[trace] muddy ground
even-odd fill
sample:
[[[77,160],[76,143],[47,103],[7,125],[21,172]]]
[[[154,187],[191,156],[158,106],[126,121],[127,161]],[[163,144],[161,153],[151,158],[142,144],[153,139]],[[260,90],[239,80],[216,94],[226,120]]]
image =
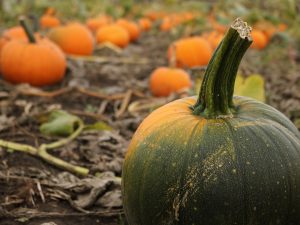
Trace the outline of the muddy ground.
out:
[[[52,166],[36,157],[23,153],[0,148],[0,225],[26,224],[31,225],[49,224],[54,225],[85,225],[101,224],[109,225],[126,224],[123,216],[120,188],[120,181],[122,162],[129,142],[138,125],[151,110],[165,103],[190,94],[190,91],[172,95],[167,98],[153,98],[147,87],[149,75],[154,68],[167,64],[166,57],[166,49],[173,38],[170,34],[162,33],[157,34],[149,33],[143,35],[138,42],[132,44],[122,52],[106,47],[98,48],[95,53],[98,58],[87,59],[69,58],[68,63],[68,71],[66,79],[55,86],[38,89],[23,85],[13,86],[0,79],[0,139],[37,146],[57,139],[43,135],[39,131],[39,123],[44,114],[54,109],[63,109],[83,119],[86,124],[92,124],[98,121],[104,122],[113,129],[91,130],[86,130],[74,141],[70,144],[61,148],[52,150],[52,154],[74,164],[89,168],[91,172],[88,177],[80,177]],[[292,44],[287,43],[280,37],[275,37],[264,51],[249,50],[242,63],[241,70],[245,76],[255,73],[263,75],[266,81],[265,85],[267,98],[267,102],[281,111],[300,128],[300,70],[299,55],[294,49]],[[193,76],[197,76],[203,72],[192,70]]]

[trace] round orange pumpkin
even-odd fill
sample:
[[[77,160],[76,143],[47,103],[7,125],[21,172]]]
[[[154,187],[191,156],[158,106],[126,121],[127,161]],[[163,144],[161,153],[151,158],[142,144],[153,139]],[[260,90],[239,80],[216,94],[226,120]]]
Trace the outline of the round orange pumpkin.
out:
[[[116,23],[121,26],[128,31],[130,37],[130,41],[134,41],[138,39],[140,35],[140,30],[138,25],[134,22],[123,19],[119,19]]]
[[[43,28],[51,28],[59,26],[61,24],[60,20],[56,17],[51,15],[43,15],[40,19],[39,24],[40,22],[40,27]]]
[[[111,24],[113,25],[108,25],[104,26],[97,30],[96,36],[96,40],[98,44],[99,43],[109,42],[122,48],[126,47],[129,43],[130,39],[128,31],[126,30],[122,27],[116,24]]]
[[[265,20],[257,22],[254,26],[254,30],[258,30],[264,33],[265,36],[267,40],[268,43],[270,40],[275,34],[278,30],[278,28],[270,22],[268,21],[263,21]]]
[[[217,49],[215,48],[219,45],[223,38],[223,34],[217,31],[213,31],[209,33],[206,38],[208,42],[209,42],[213,49]]]
[[[204,38],[200,37],[190,37],[188,38],[184,38],[177,41],[172,44],[171,45],[168,50],[168,57],[170,61],[170,59],[172,55],[174,50],[171,46],[175,45],[176,52],[175,57],[176,55],[176,63],[177,67],[190,67],[207,65],[212,55],[213,50],[212,49],[210,45]]]
[[[278,31],[283,32],[287,29],[287,24],[283,23],[278,24],[278,28],[277,26]]]
[[[160,30],[163,31],[170,31],[175,25],[170,17],[165,17],[162,21],[160,25]]]
[[[85,26],[79,23],[74,22],[69,24],[65,26],[62,26],[51,29],[49,33],[48,32],[48,37],[58,45],[59,45],[64,52],[68,54],[85,55],[90,55],[93,53],[95,41],[93,36],[90,30]]]
[[[152,27],[152,23],[150,19],[146,18],[141,18],[138,23],[139,23],[139,25],[142,31],[149,31],[151,28]]]
[[[100,16],[102,17],[92,18],[91,18],[86,21],[86,25],[92,32],[96,32],[97,30],[103,26],[108,24],[111,23],[112,19],[110,17],[106,16]]]
[[[43,16],[41,17],[39,21],[41,29],[42,28],[52,28],[60,25],[61,23],[59,19],[55,16],[56,12],[56,10],[54,8],[50,7],[48,7],[45,12]]]
[[[192,83],[190,77],[188,73],[181,69],[176,68],[160,67],[155,70],[152,73],[150,77],[150,89],[153,94],[154,95],[159,97],[163,96],[167,96],[174,92],[176,92],[184,88],[188,88],[191,87]]]
[[[262,31],[258,30],[253,30],[251,34],[252,34],[253,43],[252,43],[250,47],[256,49],[260,50],[265,48],[268,42],[268,38],[266,36]]]
[[[43,38],[36,39],[28,30],[28,40],[12,40],[4,46],[0,54],[0,60],[2,76],[6,80],[13,83],[28,83],[35,86],[49,85],[58,82],[64,77],[66,66],[66,61],[65,56],[59,47],[47,39]]]

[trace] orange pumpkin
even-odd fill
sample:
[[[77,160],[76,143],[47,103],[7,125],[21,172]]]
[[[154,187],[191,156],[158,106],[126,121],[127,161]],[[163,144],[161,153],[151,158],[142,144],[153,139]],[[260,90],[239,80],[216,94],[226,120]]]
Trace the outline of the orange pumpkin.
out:
[[[141,18],[138,23],[142,31],[149,31],[151,29],[152,25],[152,23],[150,19],[146,18]]]
[[[283,23],[278,24],[278,28],[277,26],[278,31],[283,32],[287,29],[287,24]]]
[[[120,25],[121,26],[128,31],[130,37],[130,41],[134,41],[138,39],[140,35],[140,30],[138,25],[134,22],[123,19],[118,19],[120,20],[117,20],[116,24]]]
[[[177,41],[172,44],[171,45],[168,50],[168,56],[169,60],[170,60],[174,50],[175,49],[171,47],[174,45],[176,50],[176,55],[175,53],[177,67],[190,67],[207,65],[212,55],[213,51],[209,43],[204,38],[200,37],[190,37],[188,38],[184,38]]]
[[[258,30],[254,30],[251,32],[252,36],[253,42],[250,47],[254,49],[256,49],[260,50],[265,48],[268,43],[268,39],[267,37],[262,31]]]
[[[184,19],[184,21],[190,21],[194,19],[195,18],[195,14],[194,16],[193,12],[184,12],[186,13],[182,13],[184,14],[182,15]]]
[[[49,33],[48,32],[48,37],[57,44],[59,45],[64,52],[69,54],[84,55],[90,55],[93,53],[95,40],[90,30],[85,26],[79,23],[73,23],[66,25],[67,26],[62,26],[51,29]]]
[[[0,39],[0,51],[3,48],[6,43],[13,39],[26,39],[26,34],[21,26],[16,26],[4,31],[1,38]]]
[[[262,31],[267,39],[268,43],[269,41],[278,30],[279,29],[270,22],[268,21],[260,21],[258,22],[254,25],[254,29],[257,30]]]
[[[91,18],[86,21],[86,25],[92,32],[96,32],[99,28],[110,23],[111,23],[112,19],[110,17],[106,16],[100,16],[102,17],[92,18]]]
[[[96,36],[96,40],[98,44],[99,43],[109,42],[122,48],[126,47],[129,44],[130,38],[128,31],[123,28],[123,27],[116,24],[111,24],[113,25],[108,25],[104,26],[97,30]]]
[[[162,18],[166,16],[166,13],[162,11],[149,11],[143,15],[145,15],[145,17],[146,17],[153,21],[155,21]]]
[[[56,13],[56,9],[55,9],[51,7],[47,7],[45,12],[44,15],[55,15]]]
[[[60,25],[61,24],[60,20],[56,17],[51,15],[43,15],[40,19],[39,24],[40,22],[40,27],[45,29],[50,28],[56,27]]]
[[[173,22],[171,17],[165,17],[162,21],[160,25],[160,30],[163,31],[170,31],[174,26],[175,28],[175,26],[174,22]]]
[[[185,72],[185,71],[181,69],[164,67],[160,67],[155,70],[152,73],[150,77],[150,89],[153,94],[154,95],[159,97],[163,96],[167,96],[174,92],[176,92],[182,89],[191,87],[192,83],[189,74]]]
[[[216,31],[211,31],[213,32],[208,33],[206,38],[208,42],[209,42],[213,49],[216,49],[219,44],[222,40],[223,38],[223,34]]]
[[[39,21],[41,29],[42,28],[46,28],[44,29],[51,28],[52,28],[60,25],[61,23],[59,19],[55,16],[56,10],[54,8],[50,7],[48,7],[45,12],[43,16],[41,17]]]
[[[28,40],[12,40],[4,46],[0,54],[0,60],[2,76],[6,80],[13,83],[28,83],[37,86],[49,85],[58,82],[64,77],[66,66],[66,60],[62,50],[53,43],[47,39],[43,38],[36,39],[29,31],[27,27]]]

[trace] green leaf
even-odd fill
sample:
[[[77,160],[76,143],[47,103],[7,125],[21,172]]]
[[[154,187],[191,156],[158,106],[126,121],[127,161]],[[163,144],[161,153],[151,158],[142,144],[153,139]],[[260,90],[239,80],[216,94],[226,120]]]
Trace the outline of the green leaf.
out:
[[[48,120],[40,125],[40,132],[46,135],[61,136],[67,136],[73,133],[74,131],[77,127],[79,122],[80,122],[80,118],[76,116],[69,114],[69,113],[62,110],[56,110],[51,112],[48,116]]]
[[[265,98],[264,81],[263,77],[261,75],[257,74],[250,75],[249,77],[245,78],[244,78],[239,74],[238,74],[236,79],[235,86],[234,94],[236,95],[250,97],[255,99],[259,101],[265,102]]]
[[[93,124],[87,125],[86,125],[84,129],[87,130],[96,130],[100,131],[107,130],[113,130],[113,128],[106,123],[102,121],[99,121]]]

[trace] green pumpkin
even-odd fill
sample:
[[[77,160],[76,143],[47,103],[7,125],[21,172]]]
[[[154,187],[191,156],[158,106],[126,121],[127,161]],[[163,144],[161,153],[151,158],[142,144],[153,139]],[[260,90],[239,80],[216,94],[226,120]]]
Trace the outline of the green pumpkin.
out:
[[[122,182],[123,203],[126,216],[130,225],[299,225],[300,221],[300,134],[294,125],[280,112],[268,105],[246,97],[233,97],[234,82],[239,64],[244,54],[251,43],[250,28],[242,21],[237,19],[231,27],[215,52],[207,68],[198,98],[194,97],[181,99],[170,103],[156,110],[145,119],[136,132],[130,144],[123,167]]]

